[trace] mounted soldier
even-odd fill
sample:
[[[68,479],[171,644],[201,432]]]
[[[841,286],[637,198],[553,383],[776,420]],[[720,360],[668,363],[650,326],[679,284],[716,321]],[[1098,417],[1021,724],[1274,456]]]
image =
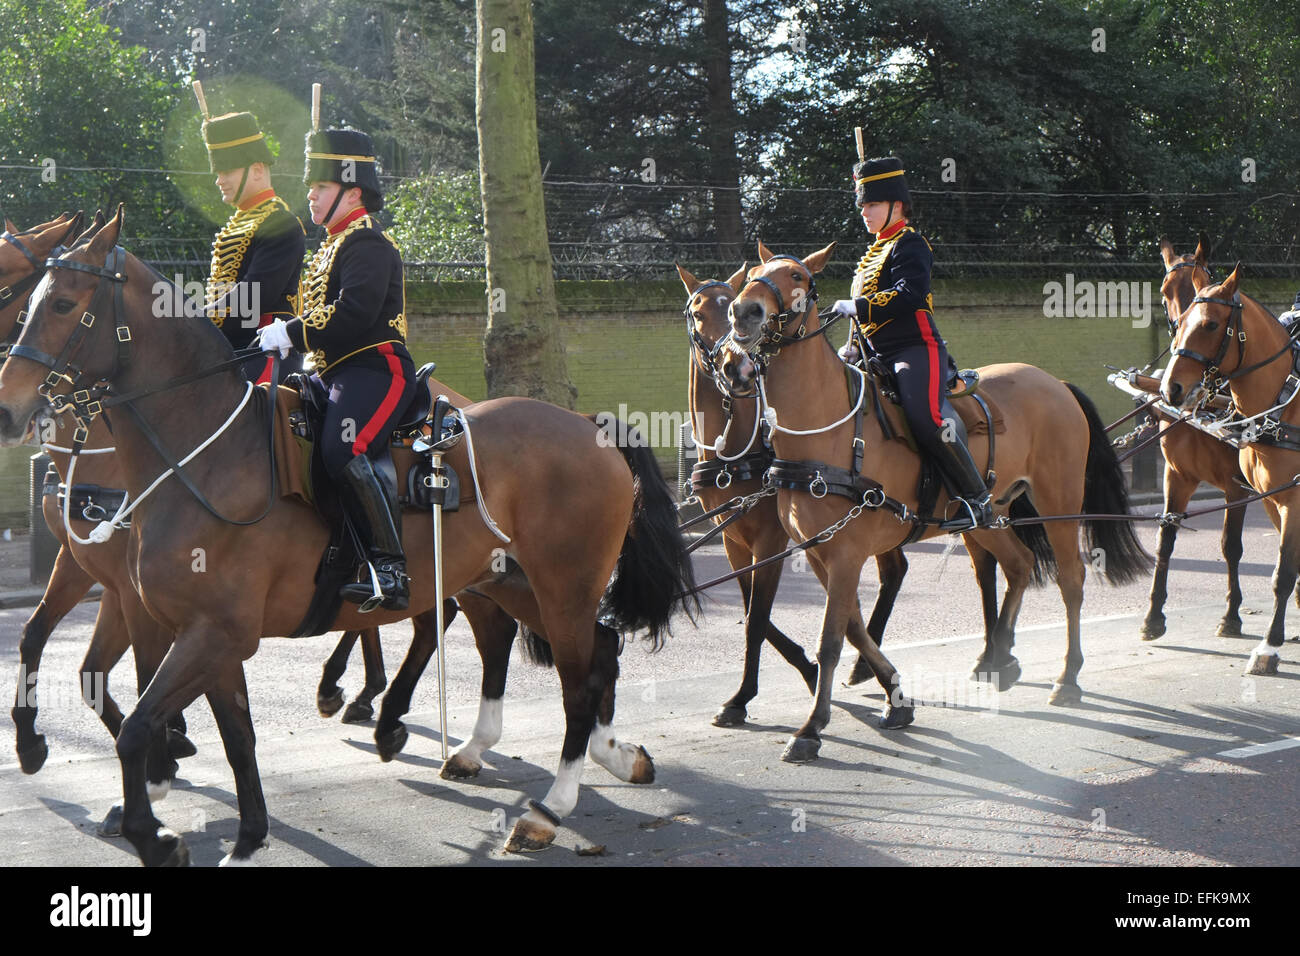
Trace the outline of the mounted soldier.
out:
[[[199,82],[194,85],[203,115],[202,133],[213,172],[224,202],[236,209],[214,237],[205,301],[205,313],[237,350],[250,347],[258,330],[276,319],[286,320],[295,316],[299,281],[305,253],[305,232],[300,220],[271,186],[270,169],[274,159],[257,119],[249,112],[230,113],[210,118]],[[280,378],[302,368],[296,356],[280,365]],[[270,381],[271,365],[269,358],[258,372],[258,383]]]
[[[867,228],[876,238],[860,262],[851,286],[852,299],[835,301],[833,311],[853,319],[855,326],[840,356],[854,361],[861,347],[881,360],[894,375],[905,416],[918,444],[935,460],[968,516],[971,527],[987,526],[992,519],[991,496],[982,473],[970,453],[964,424],[948,402],[948,386],[956,372],[933,318],[931,279],[933,254],[929,243],[908,224],[913,210],[902,163],[897,157],[867,159],[854,166],[855,199]]]
[[[382,607],[398,611],[408,607],[409,583],[401,540],[401,516],[396,491],[375,471],[371,459],[378,458],[416,391],[416,373],[406,343],[403,263],[399,250],[372,215],[384,207],[373,144],[366,133],[349,129],[330,129],[308,133],[305,176],[313,223],[324,226],[327,234],[313,259],[301,287],[301,315],[286,322],[276,317],[259,332],[262,349],[303,352],[329,394],[328,410],[318,437],[326,470],[340,492],[342,504],[361,539],[383,599]],[[342,587],[343,598],[364,605],[373,595],[371,584],[354,583]]]

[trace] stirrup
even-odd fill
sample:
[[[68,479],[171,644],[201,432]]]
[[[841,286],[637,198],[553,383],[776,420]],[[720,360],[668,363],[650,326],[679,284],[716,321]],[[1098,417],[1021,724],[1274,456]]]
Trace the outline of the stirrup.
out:
[[[967,498],[956,498],[955,500],[965,511],[965,515],[959,512],[958,516],[939,523],[940,530],[951,532],[965,532],[991,526],[993,519],[991,508],[991,494],[986,491],[982,496],[974,501]]]

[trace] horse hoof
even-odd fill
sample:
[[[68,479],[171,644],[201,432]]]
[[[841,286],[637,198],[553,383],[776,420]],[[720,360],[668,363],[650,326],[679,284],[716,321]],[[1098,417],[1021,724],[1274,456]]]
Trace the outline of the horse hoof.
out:
[[[342,707],[344,700],[344,694],[341,688],[337,688],[333,694],[326,696],[318,692],[317,697],[317,703],[318,711],[322,717],[327,718],[333,717]]]
[[[995,668],[983,662],[978,663],[970,675],[970,681],[978,683],[984,682],[995,683],[998,692],[1006,692],[1014,686],[1021,676],[1022,670],[1017,658],[1011,657],[1000,666]]]
[[[514,853],[533,852],[543,850],[551,846],[556,836],[556,828],[549,823],[540,823],[531,821],[526,817],[522,817],[515,823],[505,845],[506,852]]]
[[[814,738],[792,737],[782,754],[782,761],[793,763],[800,763],[812,761],[818,756],[821,740]]]
[[[649,784],[655,781],[655,768],[652,758],[643,746],[638,746],[635,761],[628,782],[635,784]]]
[[[439,775],[444,779],[470,779],[478,776],[482,767],[481,763],[473,762],[459,754],[453,753],[444,764]]]
[[[121,804],[112,806],[104,819],[97,825],[96,834],[102,837],[120,837],[122,832],[123,808]]]
[[[340,721],[346,724],[356,724],[365,723],[372,719],[374,712],[372,704],[355,700],[347,706]]]
[[[1280,655],[1274,654],[1267,654],[1263,655],[1252,653],[1246,673],[1253,676],[1273,676],[1278,674]]]
[[[1049,699],[1048,703],[1055,706],[1068,706],[1078,704],[1082,701],[1082,689],[1076,684],[1061,684],[1057,683],[1054,687]]]
[[[746,724],[747,710],[742,706],[725,706],[713,717],[712,724],[717,727],[728,728],[742,727]]]
[[[850,687],[866,682],[874,678],[874,674],[869,665],[863,657],[859,655],[848,678],[845,682],[845,686]],[[816,687],[815,682],[809,687],[811,691],[815,692]]]
[[[188,867],[190,863],[190,853],[184,840],[172,830],[161,826],[156,832],[154,845],[150,854],[153,862],[145,861],[150,865],[166,867]]]
[[[41,769],[47,758],[49,752],[47,743],[44,735],[37,735],[33,744],[27,748],[18,750],[18,756],[21,769],[24,774],[31,775],[36,773]]]
[[[1143,624],[1140,635],[1142,641],[1150,641],[1158,639],[1166,633],[1166,625],[1163,621],[1155,622],[1148,621]]]
[[[409,735],[405,725],[399,722],[393,730],[385,734],[376,734],[376,743],[379,755],[383,762],[390,762],[396,754],[402,751],[408,739]]]
[[[883,715],[879,718],[878,725],[881,729],[900,729],[913,723],[915,719],[914,706],[895,706],[891,705]]]
[[[1237,637],[1242,636],[1242,624],[1240,620],[1232,620],[1224,619],[1219,625],[1216,631],[1216,636],[1223,637]]]
[[[236,867],[247,868],[256,867],[255,854],[257,850],[263,849],[270,845],[268,840],[262,840],[251,846],[246,845],[242,840],[237,842],[235,847],[221,860],[218,866],[224,868]]]
[[[168,729],[167,734],[168,755],[173,761],[193,756],[197,753],[197,749],[184,733],[174,729]]]

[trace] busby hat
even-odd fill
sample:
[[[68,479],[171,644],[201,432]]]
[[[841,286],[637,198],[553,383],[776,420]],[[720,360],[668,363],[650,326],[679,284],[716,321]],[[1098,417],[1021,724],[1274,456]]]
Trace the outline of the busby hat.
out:
[[[246,167],[259,162],[269,165],[273,163],[273,156],[256,119],[251,113],[239,112],[203,120],[202,133],[208,152],[211,171],[217,173]]]
[[[902,161],[896,157],[870,158],[855,165],[853,171],[856,204],[860,206],[873,202],[886,202],[897,201],[911,204],[911,198],[905,179]]]
[[[315,182],[337,182],[347,188],[360,187],[366,195],[366,208],[371,212],[378,212],[383,207],[383,197],[377,172],[374,146],[369,136],[363,132],[350,129],[329,129],[313,131],[307,134],[304,184]]]

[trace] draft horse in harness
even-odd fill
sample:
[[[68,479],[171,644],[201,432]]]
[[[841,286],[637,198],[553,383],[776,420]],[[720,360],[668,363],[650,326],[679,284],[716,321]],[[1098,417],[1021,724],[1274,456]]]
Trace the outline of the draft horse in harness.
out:
[[[721,341],[730,333],[728,307],[745,282],[747,263],[726,280],[700,280],[679,265],[677,269],[688,296],[685,308],[690,352],[688,373],[691,422],[700,458],[691,475],[691,491],[710,512],[738,498],[749,502],[741,509],[719,513],[712,521],[722,529],[725,553],[734,572],[785,551],[789,537],[779,518],[774,494],[754,499],[764,488],[762,478],[774,457],[759,432],[758,398],[736,398],[716,373],[713,362]],[[782,657],[799,671],[810,691],[815,693],[818,667],[806,658],[803,648],[777,628],[770,618],[784,563],[774,562],[738,578],[745,610],[745,653],[742,685],[712,720],[716,726],[731,727],[744,725],[747,705],[758,693],[758,663],[765,638]],[[909,564],[900,548],[876,556],[880,586],[872,616],[864,628],[860,605],[854,604],[848,627],[879,644]],[[855,684],[872,676],[865,659],[859,656],[848,683]]]
[[[1252,425],[1256,440],[1243,444],[1238,453],[1240,469],[1256,492],[1279,491],[1262,499],[1280,537],[1278,558],[1273,578],[1274,612],[1266,637],[1253,649],[1246,669],[1249,675],[1272,675],[1278,672],[1288,600],[1300,574],[1300,409],[1296,397],[1300,390],[1294,339],[1266,308],[1239,292],[1240,266],[1238,262],[1229,277],[1216,284],[1198,270],[1191,275],[1196,294],[1181,316],[1169,365],[1162,378],[1161,395],[1174,408],[1193,409],[1226,385],[1244,429]]]
[[[731,306],[732,336],[719,357],[721,371],[736,390],[756,389],[775,412],[778,420],[773,439],[779,511],[791,538],[805,542],[843,521],[834,535],[807,550],[809,560],[828,593],[818,648],[819,676],[814,709],[784,751],[784,760],[799,761],[815,758],[830,715],[832,677],[864,561],[913,539],[941,533],[937,521],[918,518],[916,492],[922,464],[917,454],[886,439],[881,428],[863,425],[863,403],[851,399],[844,365],[822,333],[814,277],[824,269],[835,243],[806,257],[775,256],[760,243],[760,264]],[[996,439],[994,500],[1001,516],[1014,504],[1011,516],[1075,515],[1082,511],[1126,515],[1127,497],[1122,475],[1094,405],[1079,390],[1030,365],[1004,364],[980,368],[980,391],[1002,411],[1007,431]],[[1057,704],[1077,703],[1083,694],[1076,679],[1082,664],[1080,617],[1085,569],[1079,550],[1079,520],[1067,520],[1017,525],[1013,531],[987,527],[963,536],[983,597],[986,641],[972,677],[993,678],[1001,690],[1015,682],[1021,669],[1011,652],[1016,621],[1025,590],[1037,573],[1055,576],[1067,610],[1068,650],[1049,702]],[[1147,567],[1146,557],[1127,522],[1084,522],[1089,547],[1105,550],[1105,573],[1111,581],[1128,581]],[[913,713],[899,692],[897,672],[873,644],[858,645],[890,699],[882,727],[910,724]],[[976,461],[989,461],[990,436],[970,436]],[[999,563],[1007,580],[1007,591],[998,614],[994,578]]]
[[[230,860],[245,861],[264,844],[269,824],[254,752],[254,734],[242,662],[256,652],[261,637],[293,633],[308,611],[315,569],[330,534],[309,506],[277,494],[269,447],[270,402],[259,397],[248,412],[233,414],[256,393],[234,366],[211,373],[233,353],[211,324],[183,320],[154,300],[152,271],[117,246],[122,208],[87,244],[50,263],[52,269],[32,300],[30,318],[0,371],[0,441],[19,443],[34,419],[69,407],[82,416],[110,406],[126,489],[136,503],[128,542],[132,577],[148,611],[175,634],[175,641],[117,737],[125,790],[123,831],[147,865],[188,862],[185,841],[152,816],[145,787],[144,759],[149,742],[169,717],[206,694],[235,776],[241,826]],[[623,778],[645,783],[654,773],[644,749],[615,741],[612,728],[618,637],[596,623],[602,613],[629,629],[646,628],[657,641],[693,583],[670,496],[649,455],[604,445],[592,420],[536,400],[500,398],[466,408],[483,499],[506,537],[510,570],[493,570],[502,544],[473,507],[446,515],[442,575],[449,595],[472,586],[550,643],[562,685],[567,727],[558,774],[544,801],[534,801],[514,826],[508,846],[525,849],[548,844],[577,799],[585,749],[593,739],[593,758]],[[419,613],[435,605],[431,521],[407,512],[403,525],[412,578],[410,610]],[[332,624],[337,629],[380,626],[410,615],[381,609],[367,615],[345,605]],[[471,475],[466,439],[446,457],[458,474]],[[178,458],[207,441],[207,447],[169,480],[155,482]],[[198,547],[206,554],[202,572],[195,570]]]

